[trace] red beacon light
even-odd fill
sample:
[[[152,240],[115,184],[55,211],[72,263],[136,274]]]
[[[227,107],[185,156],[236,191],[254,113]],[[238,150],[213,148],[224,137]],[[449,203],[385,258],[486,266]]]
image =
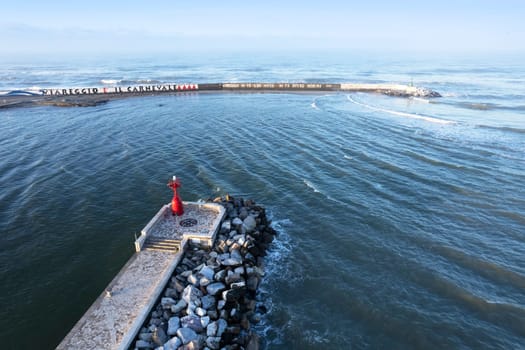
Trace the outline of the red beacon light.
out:
[[[168,182],[167,186],[171,188],[174,192],[173,198],[171,202],[171,210],[173,215],[178,216],[182,216],[184,212],[182,200],[180,198],[177,192],[177,188],[181,187],[181,185],[179,179],[178,180],[176,176],[172,176],[174,177]]]

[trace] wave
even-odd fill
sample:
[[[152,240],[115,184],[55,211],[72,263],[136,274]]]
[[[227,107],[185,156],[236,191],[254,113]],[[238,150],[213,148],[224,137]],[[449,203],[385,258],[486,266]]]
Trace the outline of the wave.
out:
[[[491,103],[471,102],[461,102],[456,104],[459,106],[467,109],[480,110],[488,110],[497,109],[499,106],[495,104]]]
[[[424,103],[430,103],[430,100],[428,99],[423,98],[419,97],[413,97],[415,96],[411,97],[410,96],[410,100]]]
[[[455,169],[465,169],[465,166],[457,164],[447,162],[440,160],[409,150],[403,152],[414,159],[424,162],[433,166],[446,167],[444,168]]]
[[[274,343],[282,343],[284,335],[281,329],[274,327],[270,316],[274,311],[274,304],[273,300],[275,284],[279,284],[285,281],[288,283],[300,283],[306,274],[291,272],[294,270],[290,266],[289,256],[293,250],[293,246],[291,237],[287,231],[287,227],[292,226],[293,222],[289,219],[274,219],[273,210],[269,209],[267,213],[268,218],[271,222],[271,227],[276,230],[277,234],[268,249],[267,254],[264,260],[265,264],[264,272],[265,276],[262,280],[259,289],[256,308],[262,317],[259,323],[254,325],[255,331],[267,342]]]
[[[43,88],[39,86],[31,86],[27,87],[6,89],[0,90],[0,95],[4,95],[14,91],[26,92],[40,94],[44,88]]]
[[[129,80],[122,80],[121,83],[125,85],[142,84],[152,84],[163,83],[162,81],[154,79],[137,79],[135,80],[131,79]]]
[[[38,86],[32,85],[34,86],[25,87],[21,90],[31,91],[35,92],[36,91],[40,91],[44,89],[40,86]]]
[[[318,111],[321,110],[317,105],[317,98],[315,98],[310,105],[313,109],[317,109]]]
[[[310,181],[303,179],[304,184],[309,188],[311,189],[316,193],[321,193]]]
[[[475,127],[482,129],[495,130],[499,131],[515,133],[520,134],[525,134],[525,129],[510,127],[509,127],[501,126],[503,127],[484,125],[478,125]]]
[[[482,258],[472,256],[457,249],[443,245],[434,245],[430,248],[440,255],[455,263],[471,270],[480,275],[504,285],[512,285],[519,289],[525,289],[525,276],[522,275],[496,263]]]
[[[498,108],[501,109],[515,111],[521,111],[519,112],[525,111],[525,105],[520,105],[516,106],[502,106]]]
[[[332,77],[334,78],[308,78],[304,79],[304,82],[307,83],[332,83],[340,81],[345,81],[345,78],[340,77],[342,78]]]
[[[99,81],[103,84],[115,85],[120,83],[121,81],[122,80],[112,79],[102,79]]]
[[[509,106],[502,105],[493,103],[473,102],[452,102],[447,104],[467,109],[478,110],[500,110],[521,111],[525,111],[525,105]]]
[[[460,108],[483,111],[498,109],[505,109],[504,106],[498,105],[498,104],[483,102],[478,102],[456,101],[441,101],[438,103],[445,105],[447,105]]]
[[[293,247],[290,236],[287,231],[287,227],[293,226],[293,222],[289,219],[275,219],[273,214],[270,210],[268,214],[268,219],[271,220],[271,226],[277,233],[277,239],[274,240],[267,253],[268,253],[266,260],[266,274],[273,276],[291,277],[282,275],[290,272],[282,263],[282,258],[289,255],[293,251]]]
[[[102,79],[101,78],[100,83],[108,85],[126,85],[145,84],[156,84],[163,83],[162,81],[154,79]]]
[[[430,287],[438,293],[455,301],[461,305],[475,312],[483,318],[488,321],[510,330],[521,336],[525,336],[525,326],[522,321],[525,316],[525,309],[521,305],[510,302],[496,301],[485,298],[476,294],[472,291],[465,289],[452,281],[438,276],[434,276],[434,280],[430,283]]]
[[[348,204],[344,202],[334,198],[320,191],[314,184],[309,181],[305,179],[303,179],[303,183],[309,188],[315,192],[313,193],[318,193],[325,197],[328,200],[339,204],[344,206],[348,206]]]
[[[325,94],[325,95],[315,97],[312,102],[310,106],[314,109],[319,110],[321,110],[322,109],[318,107],[317,102],[320,99],[324,97],[328,97],[332,95],[329,94]]]
[[[362,103],[355,100],[350,97],[350,95],[347,95],[347,99],[353,103],[366,108],[377,111],[410,118],[422,120],[434,123],[445,124],[456,124],[456,122],[449,120],[441,119],[433,117],[422,115],[403,112],[381,108]]]
[[[437,68],[433,69],[433,73],[442,73],[446,74],[455,73],[463,74],[468,73],[497,73],[499,74],[506,71],[506,69],[501,67],[478,67],[468,68],[464,66],[457,66],[459,67],[443,68]]]

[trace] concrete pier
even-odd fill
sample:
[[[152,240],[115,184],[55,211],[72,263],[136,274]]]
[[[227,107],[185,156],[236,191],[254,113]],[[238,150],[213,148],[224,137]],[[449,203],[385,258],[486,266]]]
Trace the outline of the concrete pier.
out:
[[[143,230],[135,245],[137,251],[58,346],[57,349],[128,349],[141,326],[148,316],[149,311],[156,302],[173,273],[182,256],[188,242],[192,241],[205,246],[211,246],[225,214],[225,208],[218,204],[184,202],[185,214],[181,217],[172,217],[169,205],[164,205]]]
[[[0,95],[0,108],[6,108],[23,107],[39,105],[46,105],[64,107],[87,106],[94,106],[115,99],[130,97],[163,95],[187,93],[212,92],[286,92],[301,93],[330,92],[334,93],[341,92],[349,93],[356,92],[377,93],[391,96],[406,97],[441,97],[438,92],[425,88],[406,85],[381,83],[377,84],[367,83],[289,83],[245,82],[243,83],[214,83],[192,84],[166,84],[102,87],[45,89],[34,92],[13,91],[7,94]]]

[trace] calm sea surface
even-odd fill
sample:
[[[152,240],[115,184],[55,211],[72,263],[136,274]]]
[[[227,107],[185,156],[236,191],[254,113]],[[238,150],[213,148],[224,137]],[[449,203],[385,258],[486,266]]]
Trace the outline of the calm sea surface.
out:
[[[176,55],[136,59],[0,59],[0,92],[16,89],[149,83],[248,81],[395,82],[419,85],[438,90],[444,97],[432,100],[396,98],[364,94],[192,94],[125,99],[94,107],[76,108],[42,107],[0,110],[0,348],[7,349],[54,348],[133,253],[133,238],[172,195],[165,183],[174,173],[182,179],[182,199],[195,201],[228,193],[254,199],[268,208],[280,233],[267,260],[267,272],[261,292],[269,310],[258,327],[265,349],[471,349],[525,349],[525,57],[421,58],[358,54],[302,55]]]

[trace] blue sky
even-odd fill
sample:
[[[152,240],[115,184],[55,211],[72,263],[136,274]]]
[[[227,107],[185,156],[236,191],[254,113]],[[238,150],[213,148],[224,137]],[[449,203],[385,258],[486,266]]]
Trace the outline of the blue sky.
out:
[[[5,1],[0,12],[0,54],[77,53],[138,53],[146,51],[163,52],[219,50],[308,50],[349,49],[411,51],[463,52],[468,51],[494,52],[503,51],[525,52],[525,0],[444,0],[434,1],[410,0],[388,1],[384,0],[338,1],[331,0],[317,1],[280,1],[268,0],[255,3],[247,1],[132,1],[93,0],[81,2],[44,0]]]

